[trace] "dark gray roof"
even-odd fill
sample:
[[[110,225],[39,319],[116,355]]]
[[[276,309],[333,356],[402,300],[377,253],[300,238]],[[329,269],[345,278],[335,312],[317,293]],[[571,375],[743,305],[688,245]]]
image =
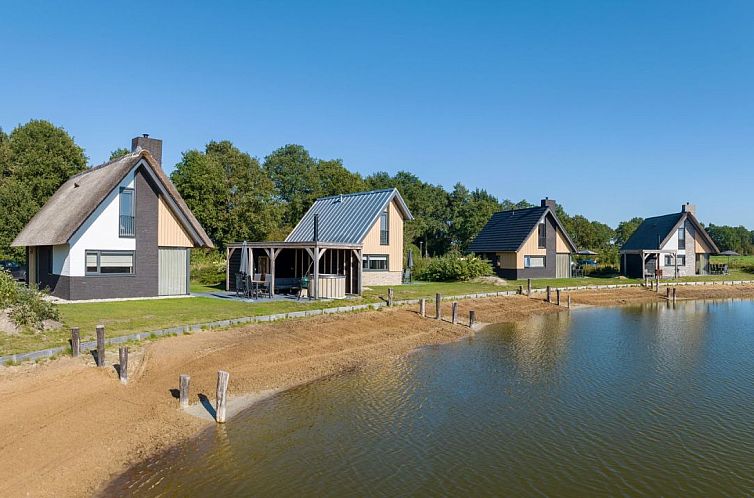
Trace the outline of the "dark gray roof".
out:
[[[15,239],[11,245],[15,247],[66,244],[77,230],[88,218],[108,195],[134,167],[141,163],[162,190],[166,200],[188,232],[192,235],[197,245],[213,248],[213,244],[182,198],[163,171],[148,151],[140,149],[117,159],[92,168],[73,177],[63,184],[24,228]]]
[[[315,213],[319,215],[319,240],[323,242],[329,242],[351,244],[360,244],[383,210],[395,199],[406,220],[412,220],[413,217],[397,189],[388,189],[318,198],[286,239],[285,242],[308,242],[313,240],[314,234],[313,226]]]
[[[656,250],[660,248],[660,244],[677,224],[685,213],[680,212],[671,214],[648,218],[644,220],[624,244],[620,250]]]
[[[476,253],[495,252],[516,252],[531,234],[541,219],[547,214],[551,214],[556,224],[561,230],[575,251],[575,246],[558,219],[549,207],[544,206],[524,209],[518,209],[498,212],[493,215],[471,244],[469,250]]]
[[[655,250],[659,250],[667,241],[673,232],[683,219],[688,219],[692,224],[697,232],[705,241],[710,247],[714,253],[720,252],[718,247],[701,224],[691,212],[679,212],[645,219],[634,232],[620,249],[620,251]]]

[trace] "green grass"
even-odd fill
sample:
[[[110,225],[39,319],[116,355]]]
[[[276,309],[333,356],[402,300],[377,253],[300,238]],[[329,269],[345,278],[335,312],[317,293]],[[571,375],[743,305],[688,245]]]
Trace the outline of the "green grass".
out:
[[[754,267],[754,256],[737,256],[729,258],[725,256],[713,256],[709,259],[711,263],[720,264],[729,264],[729,268],[733,268]]]

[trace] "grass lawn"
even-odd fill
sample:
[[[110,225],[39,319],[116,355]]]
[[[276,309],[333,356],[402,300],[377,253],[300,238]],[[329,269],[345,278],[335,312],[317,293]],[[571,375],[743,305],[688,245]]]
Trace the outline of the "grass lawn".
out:
[[[730,269],[731,268],[754,267],[754,256],[736,256],[732,257],[722,256],[713,256],[709,259],[711,263],[720,264],[729,264]]]

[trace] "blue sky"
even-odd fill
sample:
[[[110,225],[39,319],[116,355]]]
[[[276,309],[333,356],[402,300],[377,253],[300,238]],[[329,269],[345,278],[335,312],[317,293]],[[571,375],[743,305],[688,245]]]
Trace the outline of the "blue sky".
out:
[[[301,143],[319,158],[341,158],[348,167],[362,173],[405,170],[450,189],[457,180],[504,198],[536,200],[549,194],[569,210],[615,225],[619,220],[676,211],[684,201],[696,202],[702,222],[754,225],[750,199],[754,173],[754,2],[567,1],[473,2],[414,1],[344,2],[80,2],[16,2],[2,4],[0,19],[0,124],[6,131],[33,118],[45,118],[69,130],[95,165],[143,131],[164,140],[166,169],[171,169],[186,149],[202,147],[209,140],[227,139],[259,158],[285,143]]]

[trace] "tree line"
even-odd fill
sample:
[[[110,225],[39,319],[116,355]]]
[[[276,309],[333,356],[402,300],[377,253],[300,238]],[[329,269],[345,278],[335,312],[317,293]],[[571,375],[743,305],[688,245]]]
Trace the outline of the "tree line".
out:
[[[246,240],[279,240],[284,238],[317,197],[394,187],[400,191],[416,219],[405,226],[405,240],[418,254],[419,246],[428,255],[442,255],[454,251],[463,253],[494,212],[507,209],[532,207],[526,200],[499,199],[482,188],[470,189],[459,182],[449,191],[441,186],[426,182],[407,170],[392,174],[382,171],[363,176],[347,168],[340,159],[322,159],[314,157],[301,145],[289,144],[276,149],[261,160],[226,140],[210,142],[200,149],[192,149],[183,153],[171,176],[173,182],[213,241],[220,248],[231,242]],[[0,259],[22,259],[23,253],[10,247],[11,241],[61,184],[71,176],[86,169],[89,163],[84,151],[64,129],[42,120],[32,120],[7,134],[0,130]],[[614,265],[618,264],[618,250],[641,222],[641,217],[623,221],[615,228],[578,214],[570,214],[559,204],[557,214],[579,249],[596,251],[601,262]],[[742,254],[754,254],[754,234],[745,227],[709,225],[710,234],[722,250],[732,249]],[[128,149],[115,149],[110,159],[129,153]]]

